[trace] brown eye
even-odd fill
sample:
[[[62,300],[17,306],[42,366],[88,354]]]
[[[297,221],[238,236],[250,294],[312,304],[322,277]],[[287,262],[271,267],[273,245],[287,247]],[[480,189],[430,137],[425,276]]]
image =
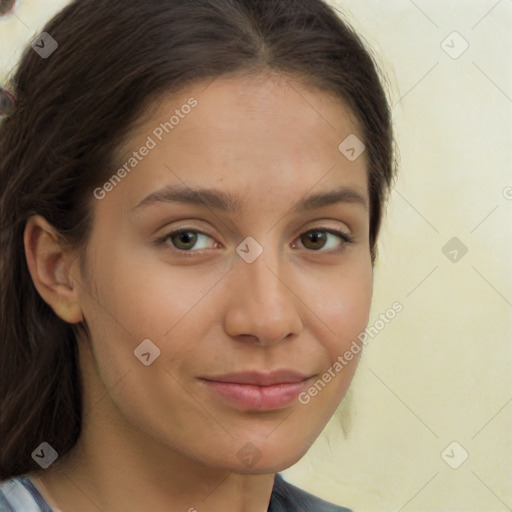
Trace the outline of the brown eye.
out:
[[[172,240],[172,244],[178,249],[185,250],[192,248],[196,244],[198,237],[197,233],[192,231],[183,231],[172,235],[168,239]]]
[[[321,249],[325,245],[327,237],[325,232],[319,231],[311,231],[306,233],[301,236],[301,240],[303,244],[306,248],[313,249]]]
[[[323,229],[313,229],[301,235],[300,239],[303,246],[310,250],[317,251],[323,249],[327,246],[330,245],[325,252],[342,248],[346,245],[353,243],[353,241],[349,235],[340,231]],[[329,237],[338,238],[338,241],[334,240],[334,244],[330,241]]]
[[[210,248],[215,248],[215,241],[212,236],[197,230],[183,228],[178,230],[168,233],[154,242],[158,245],[165,245],[175,252],[187,253],[191,253]],[[213,243],[208,243],[208,239],[213,240]]]

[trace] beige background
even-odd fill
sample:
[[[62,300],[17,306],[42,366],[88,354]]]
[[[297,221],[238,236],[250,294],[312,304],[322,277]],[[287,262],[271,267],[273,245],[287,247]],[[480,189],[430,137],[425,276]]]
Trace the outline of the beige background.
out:
[[[309,491],[360,512],[403,511],[465,511],[494,512],[512,510],[512,276],[510,258],[512,251],[512,68],[510,64],[512,0],[341,0],[333,2],[373,48],[389,84],[401,165],[381,237],[371,324],[397,300],[404,309],[369,342],[349,395],[318,441],[300,462],[283,473],[287,479]],[[0,21],[0,84],[18,60],[21,49],[39,33],[45,21],[67,1],[21,0],[15,14]],[[460,249],[441,250],[454,236],[469,249],[462,258]],[[470,45],[465,52],[453,59],[464,46],[463,38]],[[466,451],[469,457],[456,469],[450,468],[460,463]],[[339,425],[349,429],[346,437]]]

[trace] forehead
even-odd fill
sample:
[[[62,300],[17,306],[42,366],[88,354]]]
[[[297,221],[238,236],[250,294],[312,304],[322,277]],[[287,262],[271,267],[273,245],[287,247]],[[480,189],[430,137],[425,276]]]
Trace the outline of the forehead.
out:
[[[129,204],[135,204],[157,187],[172,184],[188,185],[194,187],[210,185],[240,191],[251,191],[298,194],[304,194],[313,187],[324,189],[340,185],[356,187],[365,195],[367,186],[366,157],[364,153],[352,162],[339,149],[340,143],[350,136],[362,138],[355,118],[341,100],[328,93],[309,87],[289,77],[265,74],[252,76],[221,77],[209,82],[196,84],[174,94],[164,95],[150,105],[143,122],[134,130],[124,146],[119,161],[125,163],[134,150],[144,145],[150,137],[155,147],[139,162],[126,181],[125,191],[129,196]]]

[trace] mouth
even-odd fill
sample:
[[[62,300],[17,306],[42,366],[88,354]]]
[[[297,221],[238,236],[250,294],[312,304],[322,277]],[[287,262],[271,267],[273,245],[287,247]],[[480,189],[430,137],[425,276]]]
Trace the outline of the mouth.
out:
[[[279,370],[270,373],[248,372],[243,372],[207,377],[203,377],[199,379],[207,389],[223,401],[235,406],[244,410],[274,410],[284,407],[293,401],[307,385],[308,381],[314,377],[291,370]]]

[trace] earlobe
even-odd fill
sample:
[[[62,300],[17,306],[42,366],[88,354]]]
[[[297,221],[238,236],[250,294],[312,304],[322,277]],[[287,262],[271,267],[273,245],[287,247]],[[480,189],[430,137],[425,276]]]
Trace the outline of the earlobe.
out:
[[[61,319],[69,323],[77,323],[84,320],[80,306],[77,285],[71,274],[72,266],[75,256],[61,245],[57,231],[42,216],[36,215],[29,218],[25,227],[24,236],[25,253],[28,267],[34,285],[42,298]]]

